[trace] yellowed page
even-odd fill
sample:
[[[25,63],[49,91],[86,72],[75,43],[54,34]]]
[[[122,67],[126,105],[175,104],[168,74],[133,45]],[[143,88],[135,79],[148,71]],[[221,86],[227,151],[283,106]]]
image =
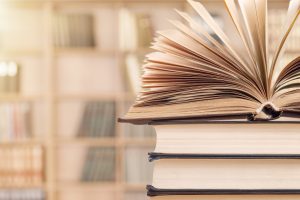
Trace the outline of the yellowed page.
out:
[[[238,10],[235,3],[235,0],[225,0],[226,5],[230,15],[238,32],[248,53],[250,58],[251,63],[251,65],[254,71],[256,68],[256,75],[259,76],[257,71],[258,67],[256,63],[256,58],[254,54],[253,56],[253,52],[251,44],[249,44],[249,39],[245,29],[244,28],[241,20],[239,16]]]
[[[278,44],[275,50],[275,53],[273,57],[272,63],[270,67],[270,70],[269,83],[273,89],[273,87],[278,75],[274,76],[274,71],[276,71],[275,68],[277,68],[277,63],[280,59],[284,52],[284,47],[283,49],[286,40],[298,17],[300,12],[300,0],[291,0],[289,6],[287,14],[287,18],[285,22],[284,26],[282,29],[281,35],[279,39]]]
[[[247,66],[247,64],[244,60],[245,55],[240,55],[237,50],[234,49],[234,46],[232,42],[226,35],[214,20],[212,17],[202,4],[198,2],[192,0],[188,0],[189,3],[202,18],[207,24],[218,36],[229,50],[234,57],[244,66]]]
[[[248,1],[238,0],[239,3],[244,21],[250,41],[251,45],[252,46],[253,46],[252,52],[255,56],[257,65],[260,72],[260,76],[263,81],[265,89],[266,87],[267,89],[267,69],[265,57],[263,47],[263,45],[260,33],[261,33],[260,29],[259,24],[262,24],[261,20],[257,17],[262,15],[264,14],[258,14],[257,4],[256,6],[255,0],[246,0]]]

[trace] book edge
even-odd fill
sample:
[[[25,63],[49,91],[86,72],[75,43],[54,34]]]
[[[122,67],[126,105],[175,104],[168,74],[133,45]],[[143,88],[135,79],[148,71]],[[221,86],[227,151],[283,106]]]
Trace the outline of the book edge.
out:
[[[300,194],[300,189],[167,189],[157,188],[151,185],[147,185],[146,187],[147,191],[147,196],[151,197],[158,196],[180,195],[276,195],[293,195]]]
[[[148,158],[149,162],[150,162],[162,159],[300,159],[300,154],[194,154],[188,153],[190,154],[167,153],[153,152],[149,152],[148,154]]]
[[[231,114],[225,115],[209,115],[181,117],[172,117],[150,118],[128,118],[124,117],[118,118],[118,122],[123,123],[129,123],[137,125],[146,125],[146,124],[150,125],[173,124],[209,124],[214,123],[225,124],[229,124],[258,123],[300,123],[300,121],[294,121],[290,120],[282,121],[275,120],[282,117],[287,117],[296,119],[300,118],[300,112],[289,110],[285,110],[287,111],[282,111],[281,115],[278,118],[265,120],[261,119],[252,120],[253,118],[253,113],[234,114],[230,115]],[[238,120],[240,121],[233,121]]]

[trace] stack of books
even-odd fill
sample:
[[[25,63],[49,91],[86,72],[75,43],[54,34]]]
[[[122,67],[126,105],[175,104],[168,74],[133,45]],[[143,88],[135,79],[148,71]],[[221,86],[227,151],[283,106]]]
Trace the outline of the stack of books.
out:
[[[300,13],[300,0],[290,0],[286,20],[281,30],[271,62],[269,62],[267,12],[267,0],[245,1],[225,0],[228,13],[238,34],[226,35],[210,14],[200,2],[189,0],[190,4],[212,31],[208,31],[186,12],[177,11],[187,23],[179,21],[171,21],[177,29],[160,32],[153,45],[156,52],[148,55],[142,78],[142,89],[135,103],[120,121],[138,124],[150,124],[155,128],[157,136],[156,148],[149,156],[150,161],[154,161],[153,184],[147,186],[148,194],[153,200],[230,200],[252,200],[256,199],[281,200],[300,199],[300,135],[299,131],[300,101],[300,55],[286,65],[280,65],[280,60],[284,53],[286,41]],[[218,39],[211,36],[216,35]]]
[[[153,184],[147,186],[148,194],[152,199],[159,200],[175,199],[188,200],[197,199],[202,200],[212,200],[232,199],[236,200],[249,199],[268,199],[272,200],[287,199],[295,199],[300,198],[300,176],[299,172],[300,156],[300,132],[299,134],[300,123],[290,121],[280,122],[204,121],[201,122],[197,121],[168,121],[153,124],[157,133],[157,143],[154,152],[149,153],[150,161],[154,161]]]

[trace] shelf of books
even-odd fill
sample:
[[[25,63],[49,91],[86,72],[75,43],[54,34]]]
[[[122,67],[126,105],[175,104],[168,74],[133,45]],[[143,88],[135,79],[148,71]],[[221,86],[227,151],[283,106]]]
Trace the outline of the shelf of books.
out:
[[[25,9],[21,8],[11,8],[1,3],[0,10],[0,66],[0,167],[0,199],[19,199],[22,195],[31,199],[45,199],[46,195],[46,155],[47,147],[44,127],[46,123],[45,116],[44,86],[43,79],[43,70],[42,66],[44,61],[42,54],[42,38],[38,27],[42,25],[41,17],[43,13],[35,8],[29,7]],[[29,21],[28,26],[20,26],[20,24],[27,24]],[[29,26],[31,30],[27,29]]]
[[[167,29],[173,26],[166,19],[182,20],[173,8],[193,13],[184,1],[157,1],[121,0],[113,1],[91,0],[34,0],[26,2],[21,0],[14,0],[0,6],[0,181],[0,199],[17,199],[21,196],[26,196],[26,199],[71,200],[95,199],[112,200],[146,200],[145,185],[151,182],[152,168],[147,159],[147,153],[153,150],[155,143],[155,133],[150,127],[116,123],[117,119],[126,112],[139,89],[141,67],[145,54],[152,52],[148,47],[151,43],[156,30]],[[274,8],[269,12],[270,18],[269,28],[272,33],[269,39],[270,43],[278,32],[285,15],[281,9],[287,5],[284,0],[274,2]],[[227,32],[232,28],[225,13],[220,11],[220,7],[224,6],[221,1],[205,1],[208,8],[212,11],[223,29]],[[287,53],[289,57],[299,54],[300,29],[298,28],[291,35]]]

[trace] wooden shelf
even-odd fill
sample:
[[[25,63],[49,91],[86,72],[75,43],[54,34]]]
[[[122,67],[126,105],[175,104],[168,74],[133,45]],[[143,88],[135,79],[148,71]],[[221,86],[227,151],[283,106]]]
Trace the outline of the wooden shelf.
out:
[[[134,183],[136,184],[129,183],[125,183],[124,182],[123,187],[126,190],[124,191],[131,192],[138,192],[142,191],[146,192],[146,187],[147,183]]]
[[[25,8],[41,8],[44,4],[45,3],[50,2],[47,0],[1,0],[1,4],[7,6],[11,6]]]
[[[111,147],[117,146],[123,144],[124,146],[131,147],[154,147],[155,145],[155,138],[131,138],[117,139],[116,137],[110,138],[86,138],[80,137],[82,138],[71,138],[57,139],[57,144],[60,145],[73,145],[92,146]]]
[[[139,48],[135,50],[127,50],[123,51],[121,50],[120,52],[126,55],[129,54],[133,54],[142,55],[147,54],[151,52],[156,51],[152,49],[147,47],[143,47],[145,48]]]
[[[0,189],[27,189],[40,188],[45,189],[45,187],[44,183],[36,184],[29,183],[26,183],[22,184],[13,184],[1,185],[0,183]]]
[[[45,96],[41,95],[30,95],[14,94],[0,94],[0,102],[14,102],[31,101],[35,101],[40,100]]]
[[[40,139],[33,139],[35,138],[31,139],[29,138],[27,139],[18,139],[8,140],[4,140],[0,141],[0,146],[19,146],[23,145],[21,146],[34,145],[43,145],[45,144],[44,140]]]
[[[58,56],[74,55],[87,56],[113,56],[117,53],[116,52],[115,50],[101,50],[94,47],[88,47],[84,48],[78,47],[79,48],[75,47],[71,48],[56,48],[55,51],[55,55]]]
[[[30,49],[26,50],[4,50],[0,49],[0,58],[13,58],[17,57],[32,56],[41,56],[43,52],[42,51],[42,50],[33,49],[29,50]]]
[[[122,144],[129,147],[131,146],[142,147],[154,147],[156,142],[155,138],[129,138],[117,139],[117,137],[109,137],[105,138],[101,137],[97,138],[89,138],[79,137],[77,138],[65,138],[57,139],[57,144],[60,145],[74,145],[93,146],[99,146],[108,147],[117,146]]]
[[[117,145],[116,140],[115,138],[86,138],[80,137],[82,138],[77,138],[61,139],[57,139],[57,144],[60,145],[75,145],[92,146],[111,147],[113,147]]]
[[[78,182],[67,182],[59,181],[59,183],[57,189],[58,190],[100,190],[98,189],[105,190],[113,190],[117,189],[117,187],[116,182]]]
[[[119,52],[126,55],[129,54],[141,54],[141,55],[149,53],[153,51],[155,51],[148,47],[143,48],[139,48],[135,50],[119,50],[115,49],[109,50],[102,50],[95,48],[91,47],[83,48],[72,47],[74,48],[56,48],[55,51],[55,55],[58,56],[71,55],[78,54],[81,56],[94,56],[92,55],[101,56],[114,56]]]
[[[59,100],[81,100],[85,101],[96,100],[108,100],[117,101],[121,99],[122,100],[134,100],[135,96],[133,94],[129,93],[106,93],[102,93],[100,94],[93,95],[85,94],[66,94],[58,95],[55,97]]]
[[[81,94],[70,94],[58,95],[55,97],[59,100],[116,100],[118,97],[118,95],[111,93],[103,94],[104,93],[95,95]]]

